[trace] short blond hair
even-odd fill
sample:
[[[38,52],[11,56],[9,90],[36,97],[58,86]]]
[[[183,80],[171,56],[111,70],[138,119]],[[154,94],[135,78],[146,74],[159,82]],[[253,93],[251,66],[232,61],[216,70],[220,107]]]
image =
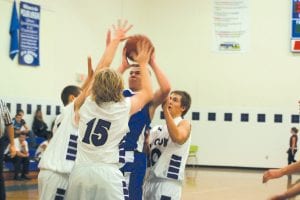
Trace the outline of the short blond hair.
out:
[[[119,102],[123,99],[123,95],[122,93],[124,89],[124,83],[121,74],[115,71],[115,70],[108,69],[104,69],[100,71],[100,72],[96,74],[94,82],[92,88],[92,98],[96,103],[98,105],[105,102]]]

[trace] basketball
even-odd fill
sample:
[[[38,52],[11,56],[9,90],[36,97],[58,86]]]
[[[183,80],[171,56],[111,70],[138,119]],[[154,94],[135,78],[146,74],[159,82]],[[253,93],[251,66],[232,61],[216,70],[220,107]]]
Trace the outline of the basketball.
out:
[[[145,40],[150,43],[150,44],[153,48],[153,45],[149,38],[143,35],[134,35],[130,37],[126,42],[124,48],[126,48],[126,57],[130,59],[131,61],[135,61],[134,60],[132,56],[132,53],[137,53],[137,42],[143,40]],[[151,56],[154,50],[154,47],[153,50],[151,53]]]

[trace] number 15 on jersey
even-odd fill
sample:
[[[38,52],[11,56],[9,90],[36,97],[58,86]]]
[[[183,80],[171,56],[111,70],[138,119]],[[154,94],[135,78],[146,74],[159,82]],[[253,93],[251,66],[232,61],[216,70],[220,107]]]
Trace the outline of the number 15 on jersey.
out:
[[[110,128],[111,124],[112,123],[101,119],[97,119],[95,118],[93,119],[87,123],[87,126],[84,137],[82,140],[82,142],[89,144],[93,144],[95,146],[101,146],[105,144],[107,140],[108,136],[108,131]],[[94,129],[93,131],[93,129],[95,122],[97,123]]]

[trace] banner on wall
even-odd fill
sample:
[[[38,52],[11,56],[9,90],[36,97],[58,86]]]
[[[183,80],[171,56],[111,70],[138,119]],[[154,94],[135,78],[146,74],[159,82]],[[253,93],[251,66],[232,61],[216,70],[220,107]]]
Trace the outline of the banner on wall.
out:
[[[213,5],[213,50],[220,53],[227,52],[231,53],[240,52],[246,52],[249,48],[249,8],[248,4],[249,4],[248,0],[214,0]]]
[[[14,0],[13,5],[11,18],[10,31],[10,46],[9,55],[11,59],[12,61],[17,54],[18,54],[19,50],[18,36],[19,24],[19,20],[17,10],[16,2]]]
[[[39,66],[40,61],[39,58],[39,40],[40,18],[40,6],[38,5],[33,4],[25,2],[20,2],[20,33],[19,56],[19,64],[24,65],[35,66]]]
[[[292,8],[292,18],[291,38],[291,51],[294,52],[300,52],[300,0],[292,0],[292,4],[291,2]]]

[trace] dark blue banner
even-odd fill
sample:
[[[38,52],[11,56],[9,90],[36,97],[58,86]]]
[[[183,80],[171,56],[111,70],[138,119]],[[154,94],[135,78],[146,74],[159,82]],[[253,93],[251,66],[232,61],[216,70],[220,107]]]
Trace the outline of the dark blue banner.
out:
[[[39,66],[39,37],[40,15],[40,6],[25,2],[20,2],[20,29],[19,58],[19,64],[33,66]]]

